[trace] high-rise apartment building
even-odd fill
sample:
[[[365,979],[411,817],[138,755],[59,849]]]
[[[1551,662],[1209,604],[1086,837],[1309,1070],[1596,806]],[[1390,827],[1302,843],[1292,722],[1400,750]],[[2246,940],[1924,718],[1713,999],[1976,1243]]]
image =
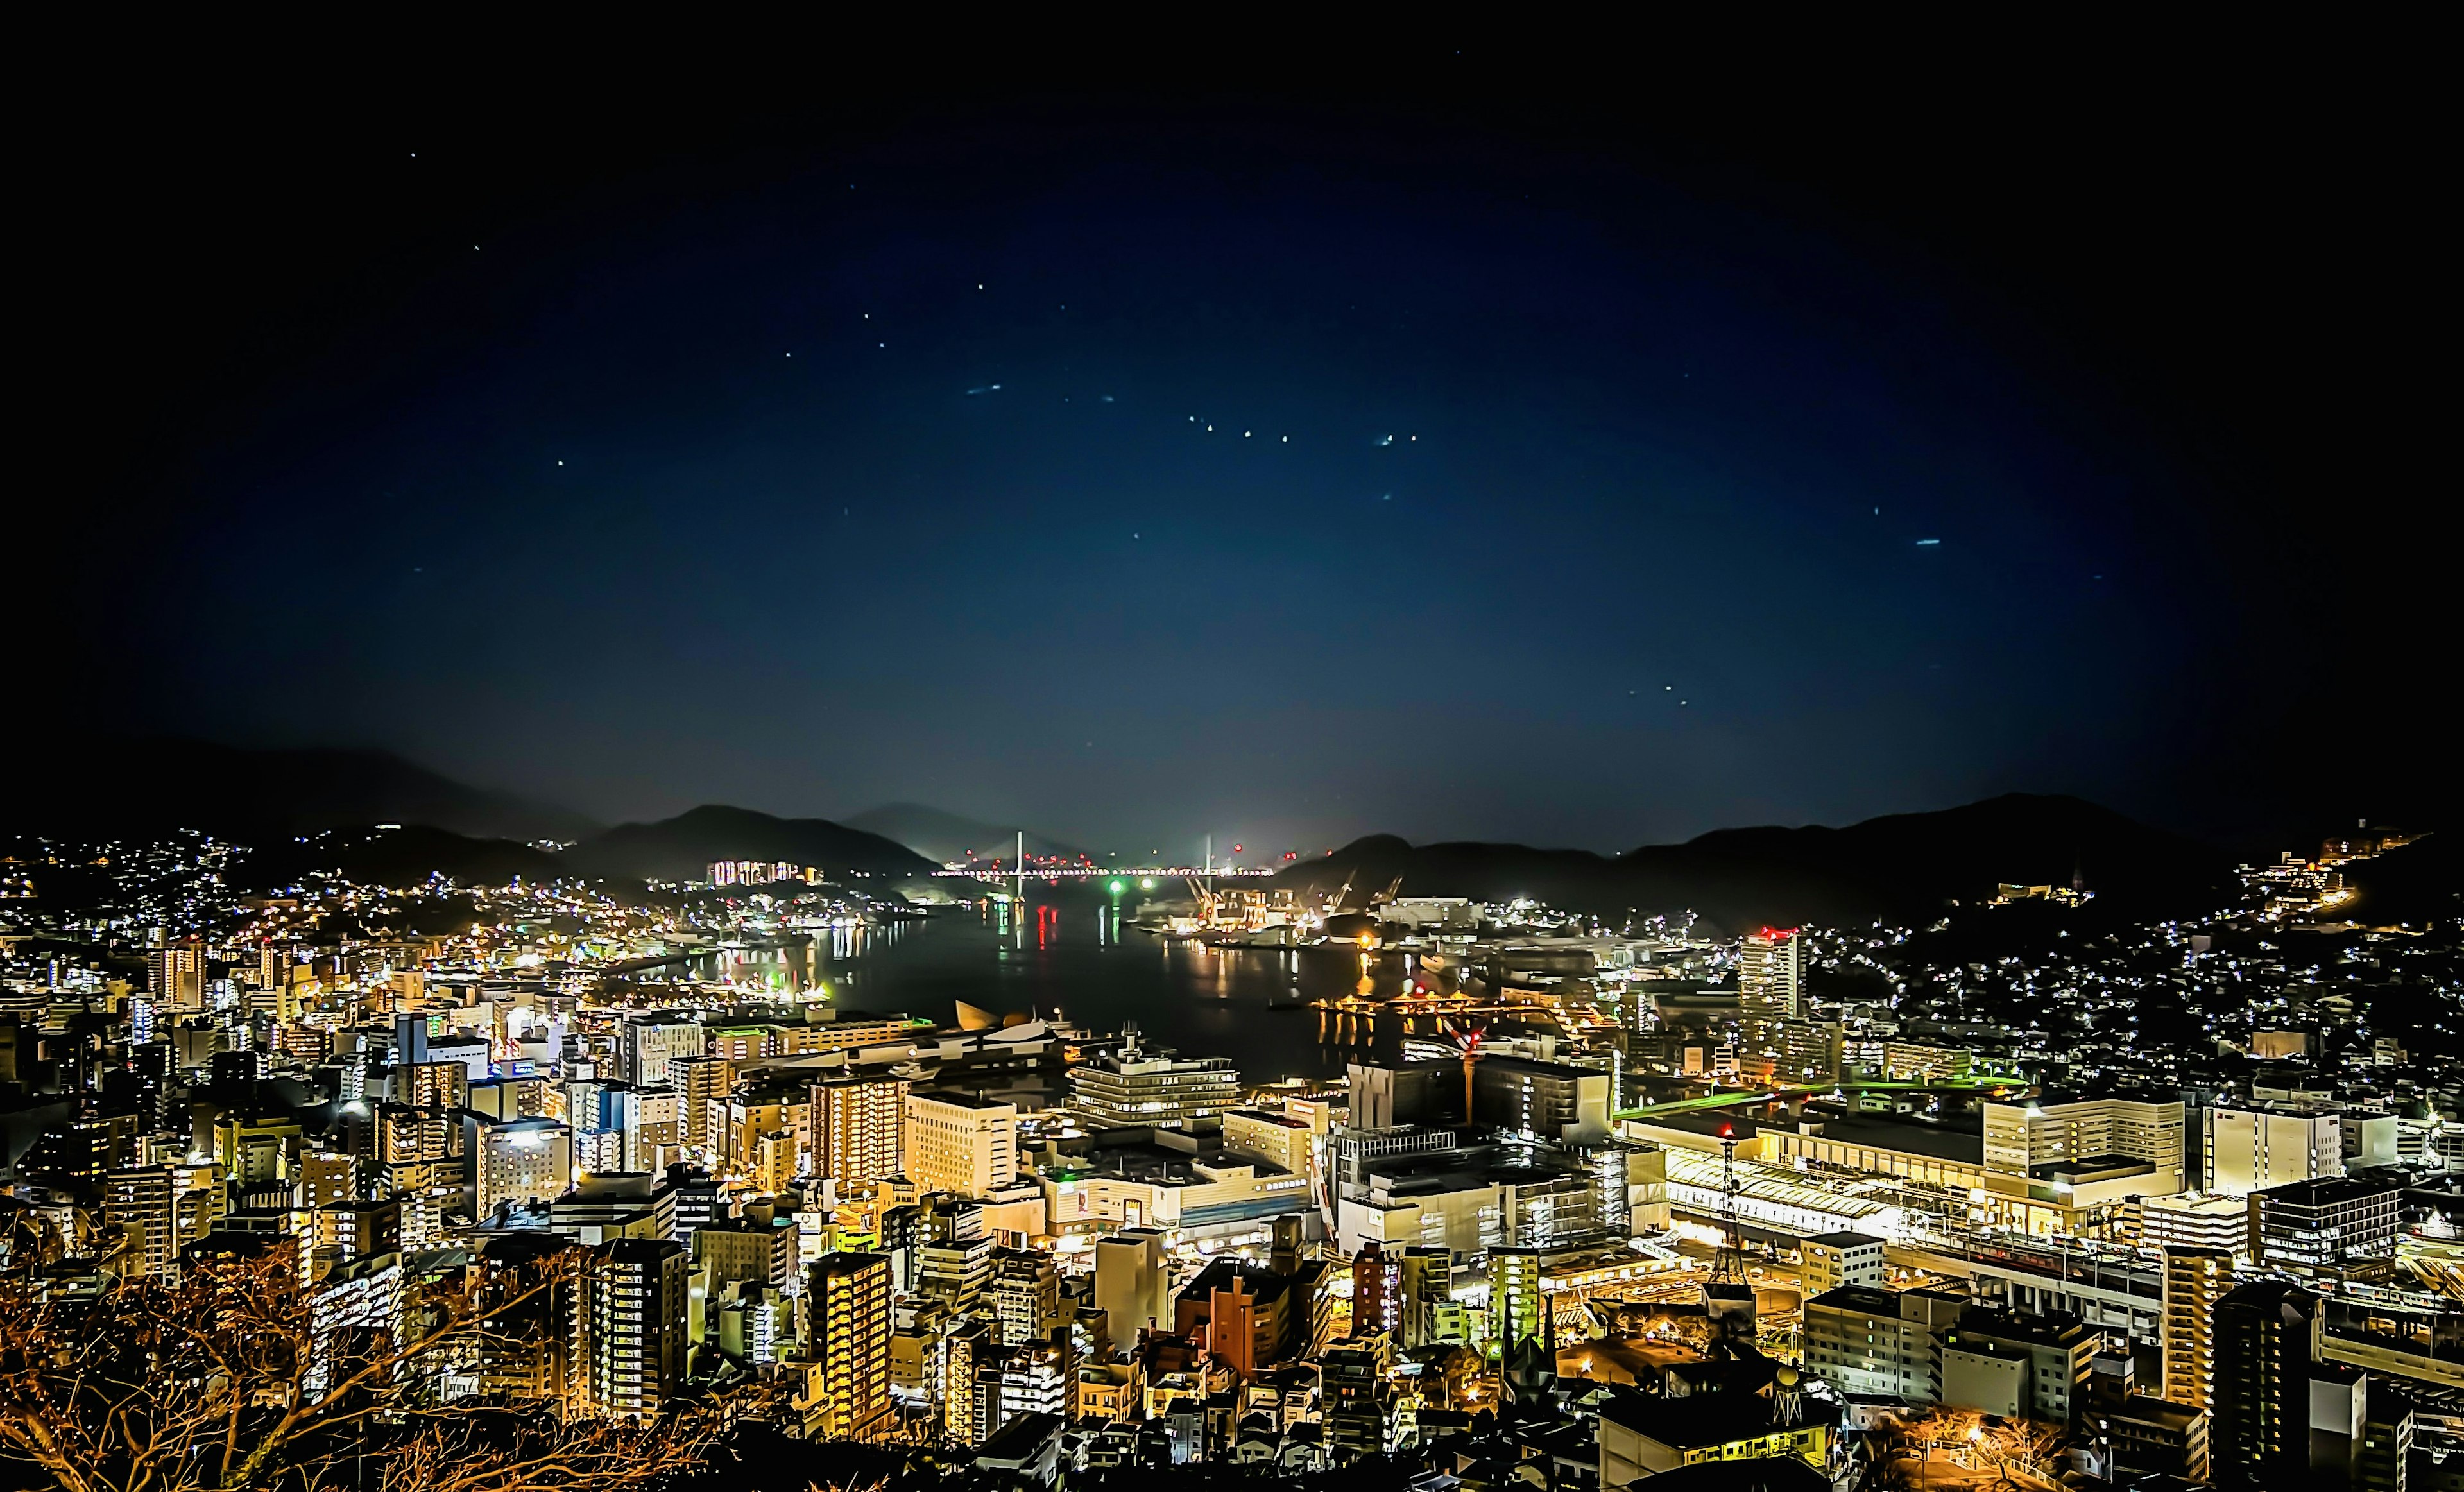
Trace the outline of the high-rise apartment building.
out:
[[[687,1372],[687,1261],[683,1247],[667,1240],[623,1239],[598,1248],[582,1278],[576,1305],[576,1365],[581,1380],[583,1408],[606,1417],[652,1417],[663,1411],[676,1393]]]
[[[360,1198],[360,1158],[354,1155],[314,1151],[301,1153],[295,1169],[295,1183],[298,1207],[311,1211],[334,1204]]]
[[[203,948],[191,942],[156,947],[148,953],[148,984],[157,1012],[188,1013],[205,1009],[205,954]]]
[[[479,1328],[472,1370],[477,1393],[516,1399],[548,1399],[565,1403],[577,1391],[571,1377],[577,1280],[558,1267],[558,1261],[580,1246],[561,1234],[519,1230],[488,1239],[472,1263],[469,1286]]]
[[[2227,1251],[2169,1246],[2165,1249],[2162,1298],[2162,1397],[2192,1409],[2207,1410],[2211,1407],[2215,1362],[2215,1307],[2233,1284],[2233,1255]]]
[[[951,1090],[911,1092],[906,1099],[906,1176],[925,1192],[948,1192],[979,1198],[1015,1181],[1018,1175],[1017,1106]]]
[[[865,1439],[879,1434],[890,1412],[890,1345],[892,1328],[891,1261],[879,1254],[837,1252],[825,1256],[808,1267],[804,1303],[809,1327],[807,1387],[800,1404],[806,1412],[808,1436],[818,1438]]]
[[[721,1056],[706,1055],[695,1057],[674,1057],[670,1060],[669,1080],[678,1092],[680,1101],[679,1130],[682,1144],[688,1149],[714,1152],[719,1149],[726,1121],[726,1100],[735,1081],[735,1063]]]
[[[987,1294],[993,1309],[998,1341],[1003,1348],[1019,1348],[1045,1340],[1065,1322],[1057,1266],[1053,1255],[1040,1250],[1006,1249],[995,1251]]]
[[[812,1085],[813,1172],[818,1177],[835,1181],[846,1190],[867,1189],[881,1179],[903,1174],[903,1144],[910,1082],[898,1077],[863,1075],[831,1078]]]
[[[168,1271],[181,1244],[177,1224],[175,1175],[169,1165],[112,1169],[103,1174],[102,1211],[106,1220],[134,1230],[128,1258],[139,1262],[138,1272],[156,1275]]]
[[[602,1096],[602,1120],[605,1127],[621,1135],[619,1168],[632,1173],[661,1170],[675,1159],[680,1146],[680,1099],[674,1088],[664,1086],[609,1086]]]
[[[388,1078],[387,1096],[394,1104],[459,1109],[469,1106],[471,1080],[468,1064],[461,1062],[422,1062],[394,1064]]]
[[[940,1414],[942,1435],[954,1445],[979,1447],[1000,1428],[1000,1349],[988,1326],[979,1319],[965,1319],[949,1327],[941,1339],[939,1371],[933,1390]]]
[[[1452,1251],[1442,1244],[1414,1244],[1405,1246],[1395,1261],[1401,1304],[1401,1330],[1397,1345],[1407,1349],[1463,1340],[1466,1334],[1462,1321],[1463,1307],[1451,1299]]]
[[[2215,1307],[2216,1366],[2212,1393],[2211,1445],[2214,1477],[2220,1485],[2277,1488],[2303,1485],[2309,1467],[2312,1365],[2320,1360],[2322,1324],[2321,1298],[2290,1282],[2272,1280],[2239,1285],[2224,1295]]]
[[[1499,1246],[1488,1251],[1488,1285],[1489,1333],[1502,1353],[1510,1353],[1525,1339],[1543,1335],[1545,1302],[1541,1287],[1541,1251],[1535,1247]]]
[[[1388,1331],[1399,1342],[1404,1313],[1401,1269],[1398,1260],[1387,1257],[1377,1240],[1368,1240],[1353,1261],[1352,1328],[1353,1336]]]
[[[1737,966],[1740,1019],[1750,1030],[1802,1018],[1802,941],[1796,929],[1777,930],[1767,928],[1747,934],[1741,942]]]

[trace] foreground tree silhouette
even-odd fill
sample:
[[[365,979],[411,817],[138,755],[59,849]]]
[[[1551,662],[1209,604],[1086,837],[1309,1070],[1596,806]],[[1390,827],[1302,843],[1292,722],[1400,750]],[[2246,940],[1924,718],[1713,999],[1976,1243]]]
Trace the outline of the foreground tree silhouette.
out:
[[[633,1424],[573,1415],[549,1400],[475,1408],[440,1401],[445,1375],[468,1365],[490,1341],[472,1302],[455,1289],[422,1289],[377,1322],[348,1283],[319,1284],[303,1280],[289,1247],[247,1258],[224,1258],[185,1264],[176,1282],[125,1277],[90,1293],[44,1288],[25,1275],[0,1280],[0,1463],[30,1463],[69,1492],[200,1492],[237,1488],[331,1492],[362,1487],[388,1492],[512,1492],[518,1487],[607,1492],[657,1481],[699,1464],[722,1415],[706,1405]],[[580,1248],[546,1264],[522,1294],[490,1303],[492,1318],[568,1282],[589,1260]]]

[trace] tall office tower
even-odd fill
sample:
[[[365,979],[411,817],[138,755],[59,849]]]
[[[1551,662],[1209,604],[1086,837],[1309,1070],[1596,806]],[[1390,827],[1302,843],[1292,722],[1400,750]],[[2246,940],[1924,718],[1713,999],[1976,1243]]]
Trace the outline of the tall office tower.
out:
[[[925,1192],[947,1192],[979,1198],[1015,1181],[1018,1174],[1017,1107],[951,1090],[910,1093],[906,1100],[906,1175]]]
[[[996,1250],[988,1291],[997,1325],[999,1345],[1007,1348],[1022,1347],[1045,1340],[1066,1319],[1061,1303],[1060,1282],[1054,1256],[1042,1250]]]
[[[2300,1485],[2308,1469],[2311,1413],[2311,1366],[2321,1359],[2322,1317],[2321,1298],[2290,1282],[2271,1280],[2241,1285],[2225,1294],[2215,1307],[2215,1364],[2211,1415],[2211,1454],[2214,1474],[2219,1485],[2277,1488]]]
[[[903,1136],[910,1083],[897,1077],[849,1076],[816,1082],[811,1092],[814,1174],[850,1190],[867,1187],[881,1179],[903,1173]]]
[[[2343,1121],[2336,1111],[2278,1105],[2213,1106],[2201,1110],[2203,1136],[2202,1190],[2240,1196],[2277,1185],[2343,1175]]]
[[[1352,1331],[1356,1336],[1380,1331],[1396,1332],[1399,1340],[1403,1315],[1401,1267],[1398,1262],[1385,1256],[1377,1240],[1368,1240],[1353,1262]]]
[[[2215,1364],[2215,1306],[2233,1284],[2232,1254],[2226,1251],[2170,1246],[2165,1248],[2162,1303],[2162,1397],[2192,1409],[2211,1409]]]
[[[155,947],[148,954],[148,985],[158,1013],[189,1013],[205,1009],[205,957],[203,948],[192,943]]]
[[[1449,1340],[1446,1308],[1454,1306],[1450,1295],[1452,1253],[1445,1245],[1408,1244],[1396,1262],[1402,1327],[1398,1345],[1406,1349],[1427,1346]]]
[[[135,1230],[127,1258],[141,1263],[137,1272],[152,1275],[168,1272],[180,1245],[175,1206],[175,1177],[169,1166],[148,1166],[108,1170],[103,1176],[103,1215],[107,1220]]]
[[[1801,1019],[1802,948],[1797,930],[1764,929],[1745,935],[1739,951],[1738,978],[1740,1018],[1751,1039],[1758,1042],[1775,1037],[1779,1023]]]
[[[1071,1107],[1085,1116],[1090,1128],[1187,1128],[1191,1121],[1218,1117],[1242,1106],[1239,1072],[1227,1058],[1180,1059],[1168,1050],[1142,1048],[1133,1030],[1128,1032],[1124,1045],[1114,1052],[1099,1054],[1070,1068]]]
[[[1501,1354],[1510,1353],[1523,1340],[1543,1335],[1545,1303],[1541,1288],[1541,1250],[1532,1247],[1502,1246],[1488,1250],[1489,1331]]]
[[[805,1409],[814,1438],[866,1439],[878,1436],[890,1412],[890,1346],[892,1331],[891,1261],[879,1254],[833,1252],[808,1266],[804,1306],[809,1325],[807,1388],[800,1406]]]
[[[551,1201],[572,1186],[574,1165],[571,1129],[561,1122],[540,1117],[479,1124],[474,1168],[476,1211],[483,1218],[503,1202]]]
[[[678,1090],[680,1103],[679,1130],[682,1144],[689,1150],[714,1151],[722,1145],[726,1119],[726,1101],[734,1083],[735,1064],[721,1056],[671,1057],[669,1069],[670,1084]]]
[[[1134,1349],[1142,1329],[1171,1330],[1177,1317],[1170,1295],[1162,1232],[1151,1229],[1131,1229],[1098,1240],[1095,1248],[1095,1305],[1107,1317],[1107,1337],[1116,1350]]]
[[[686,1305],[688,1264],[684,1248],[671,1240],[624,1238],[596,1249],[583,1275],[576,1306],[576,1355],[584,1410],[605,1417],[649,1417],[657,1415],[676,1393],[687,1371]]]
[[[646,1017],[627,1020],[621,1030],[617,1058],[618,1076],[643,1088],[671,1085],[671,1064],[678,1057],[699,1057],[705,1052],[707,1034],[701,1023],[673,1017]]]

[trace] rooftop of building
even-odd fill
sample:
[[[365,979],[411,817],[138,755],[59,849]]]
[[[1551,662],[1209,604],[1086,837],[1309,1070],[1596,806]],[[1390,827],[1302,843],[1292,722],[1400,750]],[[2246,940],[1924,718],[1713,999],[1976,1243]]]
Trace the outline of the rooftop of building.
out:
[[[1940,1306],[1966,1306],[1969,1300],[1967,1294],[1944,1289],[1923,1288],[1898,1291],[1873,1286],[1852,1284],[1842,1286],[1815,1297],[1805,1303],[1808,1307],[1817,1306],[1848,1312],[1886,1316],[1900,1316],[1906,1302],[1913,1301]]]
[[[1711,1392],[1668,1400],[1638,1394],[1620,1394],[1601,1404],[1601,1418],[1672,1449],[1687,1450],[1717,1446],[1763,1437],[1776,1429],[1773,1400],[1759,1393],[1741,1392]],[[1809,1406],[1817,1424],[1822,1411],[1819,1405]]]
[[[2018,1343],[2070,1349],[2087,1340],[2088,1334],[2081,1318],[2066,1312],[2038,1313],[1978,1306],[1968,1310],[1962,1317],[1954,1334],[1961,1337],[1977,1336],[2004,1343]]]
[[[1899,1300],[1894,1292],[1876,1286],[1851,1284],[1841,1286],[1815,1296],[1805,1302],[1807,1307],[1821,1306],[1826,1308],[1875,1315],[1897,1315]]]
[[[1910,1123],[1861,1115],[1808,1110],[1808,1121],[1818,1125],[1818,1138],[1885,1150],[1890,1150],[1969,1165],[1982,1165],[1983,1142],[1981,1130]]]
[[[928,1090],[913,1090],[909,1096],[913,1099],[957,1108],[984,1111],[1005,1109],[1015,1111],[1017,1106],[1009,1101],[992,1098],[980,1093],[971,1093],[955,1089],[936,1088]]]
[[[1252,1108],[1227,1110],[1223,1117],[1227,1119],[1238,1118],[1247,1121],[1269,1124],[1297,1130],[1305,1130],[1310,1128],[1307,1123],[1287,1116]]]
[[[2395,1181],[2356,1176],[2328,1176],[2290,1182],[2255,1191],[2251,1196],[2263,1200],[2261,1205],[2331,1206],[2382,1197],[2396,1197],[2401,1188]]]
[[[2032,1108],[2043,1109],[2095,1102],[2117,1102],[2149,1106],[2184,1108],[2180,1093],[2116,1086],[2108,1088],[2067,1090],[2043,1090],[2032,1098],[1988,1102],[1988,1108],[2025,1109]]]
[[[2263,1279],[2237,1284],[2218,1301],[2218,1309],[2265,1309],[2285,1306],[2315,1307],[2321,1300],[2318,1294],[2292,1281],[2279,1279]]]
[[[1850,1231],[1838,1231],[1806,1238],[1805,1243],[1844,1250],[1870,1246],[1882,1247],[1887,1240],[1878,1236]]]
[[[1084,1149],[1065,1152],[1051,1163],[1032,1156],[1029,1161],[1047,1180],[1071,1181],[1099,1177],[1148,1182],[1182,1182],[1200,1185],[1208,1179],[1198,1171],[1248,1169],[1260,1178],[1288,1175],[1286,1169],[1248,1153],[1225,1150],[1219,1139],[1211,1136],[1194,1145],[1165,1143],[1147,1128],[1102,1131]]]
[[[2166,1196],[2149,1196],[2141,1203],[2145,1209],[2189,1215],[2242,1218],[2248,1214],[2247,1198],[2220,1193],[2184,1193]]]
[[[1265,1303],[1280,1299],[1299,1277],[1282,1274],[1267,1266],[1229,1257],[1220,1257],[1212,1261],[1175,1295],[1177,1300],[1204,1306],[1217,1291],[1230,1291],[1238,1284],[1243,1292]]]
[[[2078,1184],[2154,1173],[2154,1164],[2139,1158],[2121,1154],[2100,1154],[2033,1166],[2028,1173],[2032,1179]]]

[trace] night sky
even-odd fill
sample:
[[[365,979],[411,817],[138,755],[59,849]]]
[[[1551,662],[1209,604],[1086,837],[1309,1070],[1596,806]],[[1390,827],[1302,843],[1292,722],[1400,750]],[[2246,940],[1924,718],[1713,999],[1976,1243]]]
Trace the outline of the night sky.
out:
[[[2019,790],[2074,792],[2171,826],[2217,835],[2439,812],[2450,800],[2419,680],[2454,668],[2453,618],[2430,598],[2405,507],[2427,497],[2431,388],[2413,362],[2432,210],[2394,154],[2351,151],[2404,122],[2148,66],[2076,86],[1783,91],[1724,110],[1584,99],[1431,55],[1421,86],[1379,96],[1001,97],[957,88],[719,109],[609,95],[520,112],[413,98],[303,113],[255,99],[61,139],[34,187],[53,205],[29,441],[64,443],[15,561],[24,707],[55,725],[256,743],[368,745],[614,820],[714,801],[832,817],[904,799],[1124,850],[1221,836],[1314,848],[1370,830],[1618,848],[1735,823],[1840,822]]]

